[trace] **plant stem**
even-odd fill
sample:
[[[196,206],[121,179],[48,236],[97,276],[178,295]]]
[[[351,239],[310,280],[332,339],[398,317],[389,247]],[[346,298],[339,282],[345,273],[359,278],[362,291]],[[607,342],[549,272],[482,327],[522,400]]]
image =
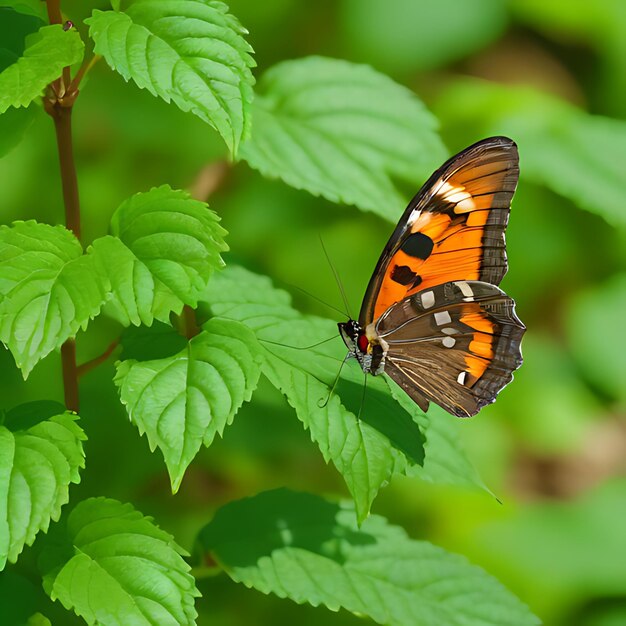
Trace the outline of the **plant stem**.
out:
[[[107,347],[103,353],[93,359],[84,363],[77,367],[77,377],[79,378],[99,365],[105,362],[111,355],[115,349],[119,344],[119,339],[116,339]]]
[[[62,186],[65,209],[66,227],[74,233],[76,237],[80,239],[81,234],[80,207],[77,178],[73,154],[71,120],[72,106],[61,106],[57,104],[54,108],[52,116],[54,121],[56,134],[62,181]]]
[[[66,225],[79,239],[81,233],[80,208],[77,179],[73,153],[71,121],[72,109],[77,93],[66,93],[70,83],[70,68],[66,67],[63,71],[63,77],[52,83],[50,92],[52,96],[44,99],[45,108],[54,120],[60,165],[62,186],[65,210]],[[69,339],[61,346],[61,352],[65,405],[70,410],[78,412],[79,406],[78,374],[76,360],[76,348],[74,339]],[[61,0],[46,0],[48,15],[51,24],[62,24],[63,20],[60,4]]]
[[[72,411],[78,412],[79,408],[79,401],[78,378],[76,362],[76,348],[74,339],[68,339],[61,347],[62,366],[64,389],[64,398],[66,407]]]
[[[184,305],[180,318],[182,323],[182,331],[185,337],[190,340],[201,332],[201,328],[198,326],[196,318],[196,312],[190,305]]]

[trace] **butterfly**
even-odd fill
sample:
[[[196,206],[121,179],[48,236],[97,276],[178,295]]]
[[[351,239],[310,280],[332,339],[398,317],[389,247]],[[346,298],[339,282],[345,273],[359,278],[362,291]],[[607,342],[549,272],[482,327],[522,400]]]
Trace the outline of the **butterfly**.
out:
[[[499,136],[479,141],[452,157],[432,175],[408,205],[379,259],[366,291],[358,319],[338,324],[340,334],[349,350],[348,358],[355,357],[365,373],[376,375],[386,373],[426,412],[431,400],[459,418],[473,416],[484,406],[493,402],[500,390],[512,380],[514,371],[522,364],[520,345],[525,327],[515,314],[515,301],[497,287],[508,269],[504,234],[508,221],[511,201],[518,182],[519,164],[517,146],[511,139]]]

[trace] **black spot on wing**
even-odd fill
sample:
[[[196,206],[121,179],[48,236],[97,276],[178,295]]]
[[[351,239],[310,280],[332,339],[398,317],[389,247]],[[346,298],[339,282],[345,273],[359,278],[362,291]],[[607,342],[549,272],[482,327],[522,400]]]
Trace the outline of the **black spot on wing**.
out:
[[[401,247],[401,250],[406,254],[412,257],[424,260],[428,258],[433,250],[434,244],[433,240],[425,234],[417,232],[418,233],[412,233],[404,242]]]

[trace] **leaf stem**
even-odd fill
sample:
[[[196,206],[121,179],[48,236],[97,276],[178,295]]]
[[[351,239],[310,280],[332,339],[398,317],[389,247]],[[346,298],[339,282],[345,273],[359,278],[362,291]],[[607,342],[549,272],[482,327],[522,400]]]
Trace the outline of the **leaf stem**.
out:
[[[88,60],[84,60],[74,78],[71,82],[68,89],[68,93],[73,93],[77,91],[84,77],[91,69],[102,57],[96,54]]]
[[[110,343],[102,354],[82,364],[77,367],[77,377],[79,378],[99,365],[103,363],[108,359],[119,344],[119,339],[116,339]]]
[[[184,305],[180,318],[182,334],[189,340],[196,336],[201,332],[201,328],[197,325],[196,312],[190,305]]]

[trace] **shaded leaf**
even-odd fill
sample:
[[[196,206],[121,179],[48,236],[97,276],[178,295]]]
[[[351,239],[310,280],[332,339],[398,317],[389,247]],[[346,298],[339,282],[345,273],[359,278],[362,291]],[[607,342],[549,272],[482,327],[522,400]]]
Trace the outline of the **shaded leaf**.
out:
[[[126,405],[130,419],[138,426],[141,434],[146,433],[152,450],[157,447],[162,451],[171,479],[173,491],[177,491],[187,467],[203,444],[209,446],[217,432],[221,435],[243,403],[249,400],[260,376],[260,351],[254,334],[242,324],[229,320],[211,319],[204,327],[203,332],[191,339],[185,349],[171,357],[148,361],[124,361],[118,364],[115,382],[119,386],[122,403]]]
[[[92,257],[82,255],[81,245],[71,232],[60,226],[51,226],[30,221],[15,223],[11,226],[0,226],[0,338],[12,353],[25,379],[36,363],[77,333],[80,328],[86,328],[88,321],[97,315],[105,299],[108,286],[106,277],[98,272]]]
[[[125,325],[151,325],[154,319],[167,322],[171,311],[180,313],[184,304],[196,307],[198,295],[204,290],[213,270],[224,265],[219,253],[228,249],[222,238],[227,233],[219,224],[219,217],[204,203],[193,199],[187,192],[173,189],[166,185],[142,193],[135,194],[121,204],[112,217],[111,226],[112,235],[96,239],[89,251],[102,272],[107,274],[113,292],[106,311]]]
[[[0,115],[0,158],[4,156],[17,146],[33,121],[36,114],[36,110],[33,105],[26,108],[21,108],[17,109],[11,108],[4,113]]]
[[[0,113],[4,113],[10,106],[18,107],[26,106],[41,94],[47,85],[60,76],[63,68],[82,60],[84,45],[75,29],[64,31],[62,25],[51,25],[42,27],[36,36],[26,48],[23,55],[14,63],[0,73]]]
[[[145,517],[130,505],[103,498],[91,498],[78,504],[61,524],[56,526],[42,554],[41,565],[44,572],[44,588],[53,600],[58,600],[68,609],[72,609],[90,625],[117,626],[135,625],[139,626],[190,625],[195,624],[194,598],[200,595],[196,588],[188,566],[181,556],[184,552],[174,541],[171,535],[158,528],[150,517]]]
[[[37,402],[15,408],[6,416],[0,430],[0,570],[8,562],[15,562],[25,545],[31,545],[40,530],[47,531],[50,521],[58,520],[62,506],[68,502],[68,485],[80,482],[79,469],[84,467],[84,455],[82,443],[86,438],[82,430],[76,423],[77,416],[58,407],[53,416],[46,416],[47,410],[39,412],[41,405]]]
[[[351,507],[333,504],[316,496],[284,490],[275,490],[234,502],[219,509],[214,518],[200,533],[200,543],[234,580],[261,591],[315,606],[322,604],[332,610],[345,609],[359,615],[367,615],[379,624],[415,626],[432,626],[438,624],[449,626],[518,626],[539,624],[539,620],[496,580],[464,558],[447,552],[429,543],[410,539],[401,528],[389,525],[383,517],[371,516],[358,529]]]
[[[241,147],[241,155],[251,166],[270,178],[279,178],[288,184],[334,201],[355,205],[392,221],[397,220],[407,200],[394,184],[393,179],[405,180],[417,187],[445,157],[445,150],[436,132],[436,120],[412,92],[369,67],[319,56],[279,63],[262,76],[254,103],[254,124],[251,138]]]
[[[125,12],[95,10],[87,22],[90,27],[90,36],[95,40],[95,52],[104,56],[108,64],[127,80],[131,79],[140,87],[168,102],[172,101],[184,111],[190,111],[214,127],[220,134],[234,155],[240,141],[246,135],[249,125],[249,105],[252,99],[254,81],[250,69],[255,64],[251,56],[252,49],[243,37],[247,32],[228,11],[224,4],[207,0],[135,0]]]

